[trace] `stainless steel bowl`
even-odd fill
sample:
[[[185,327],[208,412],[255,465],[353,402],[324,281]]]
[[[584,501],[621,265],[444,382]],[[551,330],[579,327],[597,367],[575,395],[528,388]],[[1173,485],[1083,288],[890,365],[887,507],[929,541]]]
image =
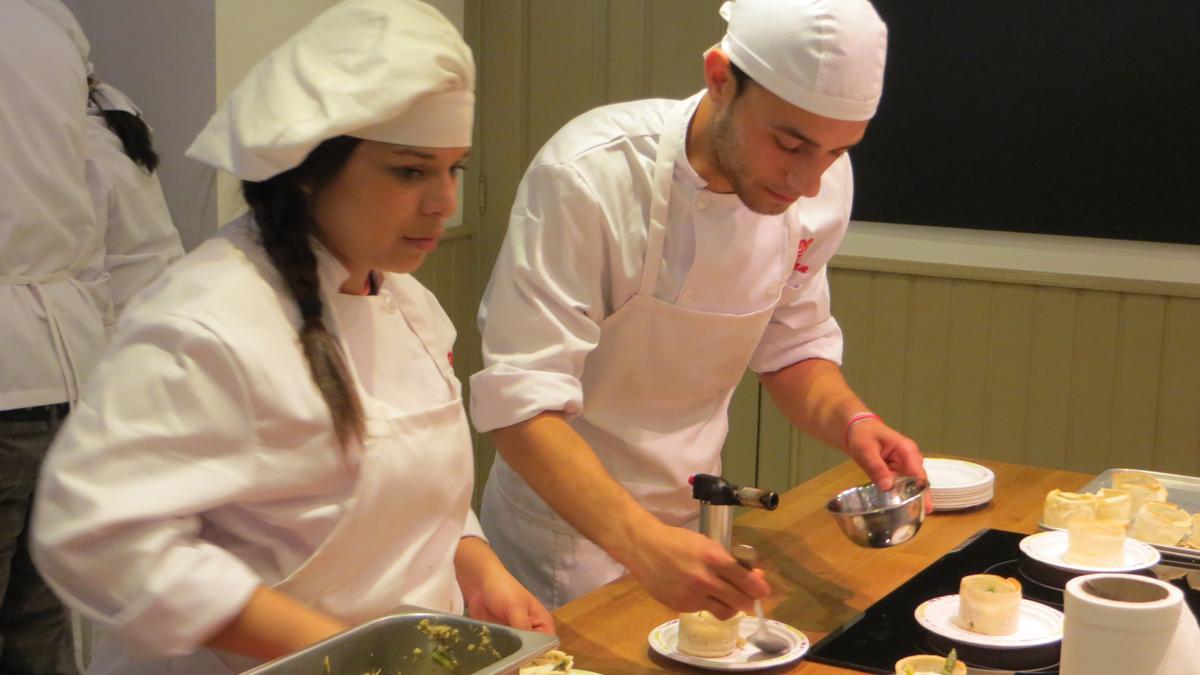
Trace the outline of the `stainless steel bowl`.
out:
[[[844,490],[827,503],[827,508],[845,534],[855,543],[865,547],[880,548],[902,543],[912,538],[920,528],[925,516],[924,496],[929,486],[927,481],[913,477],[897,477],[892,489],[885,492],[881,491],[873,484],[867,484]]]

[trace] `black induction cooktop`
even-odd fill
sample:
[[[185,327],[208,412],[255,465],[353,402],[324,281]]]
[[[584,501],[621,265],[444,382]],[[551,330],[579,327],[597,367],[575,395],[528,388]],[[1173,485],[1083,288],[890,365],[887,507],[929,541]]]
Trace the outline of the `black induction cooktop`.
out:
[[[987,528],[977,533],[815,645],[805,657],[816,662],[873,673],[894,673],[894,662],[906,656],[919,653],[946,654],[953,647],[974,672],[992,670],[1020,673],[1057,674],[1060,644],[1017,650],[986,649],[953,643],[923,629],[916,621],[913,611],[922,603],[933,598],[958,593],[960,578],[972,574],[987,573],[1016,578],[1021,581],[1024,597],[1062,610],[1065,579],[1056,577],[1052,569],[1025,558],[1019,550],[1019,543],[1027,534]],[[1200,591],[1191,590],[1181,579],[1177,584],[1185,591],[1185,597],[1193,613],[1200,617]]]

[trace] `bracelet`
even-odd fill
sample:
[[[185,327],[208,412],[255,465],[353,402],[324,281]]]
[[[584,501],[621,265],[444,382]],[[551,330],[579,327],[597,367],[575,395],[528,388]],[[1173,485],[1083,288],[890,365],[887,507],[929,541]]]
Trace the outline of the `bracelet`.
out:
[[[847,449],[849,448],[849,437],[851,429],[856,424],[865,420],[873,419],[883,421],[879,414],[867,411],[869,412],[861,412],[854,415],[850,418],[845,428],[845,442],[844,444]]]

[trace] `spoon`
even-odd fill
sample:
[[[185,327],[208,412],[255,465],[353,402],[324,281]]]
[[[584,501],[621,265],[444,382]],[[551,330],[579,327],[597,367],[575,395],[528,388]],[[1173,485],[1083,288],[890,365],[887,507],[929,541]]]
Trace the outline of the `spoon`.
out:
[[[781,653],[789,648],[789,642],[771,631],[765,621],[761,600],[755,598],[754,607],[757,618],[757,629],[746,639],[763,653],[772,654]],[[757,554],[755,549],[748,545],[736,545],[731,548],[732,555],[740,564],[748,569],[755,569],[757,562]]]

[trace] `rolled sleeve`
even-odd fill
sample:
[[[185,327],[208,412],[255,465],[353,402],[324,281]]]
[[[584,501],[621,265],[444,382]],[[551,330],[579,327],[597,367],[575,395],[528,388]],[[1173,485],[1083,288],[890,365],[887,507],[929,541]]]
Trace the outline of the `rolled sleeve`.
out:
[[[167,317],[123,331],[64,425],[46,459],[40,479],[32,526],[32,551],[38,568],[55,591],[77,610],[145,656],[169,656],[190,653],[240,612],[260,582],[259,575],[231,552],[203,539],[203,513],[220,505],[256,497],[252,479],[259,471],[251,407],[240,369],[224,343],[194,322]]]
[[[606,229],[597,198],[576,172],[566,165],[542,164],[531,168],[520,186],[506,237],[481,306],[478,320],[482,337],[483,369],[471,377],[471,417],[477,430],[484,432],[518,423],[549,409],[576,416],[584,406],[581,377],[587,355],[598,345],[605,304],[602,285],[605,275]]]
[[[460,538],[470,537],[474,537],[482,540],[486,542],[488,541],[482,529],[481,524],[473,509],[469,509],[464,523],[463,532]]]

